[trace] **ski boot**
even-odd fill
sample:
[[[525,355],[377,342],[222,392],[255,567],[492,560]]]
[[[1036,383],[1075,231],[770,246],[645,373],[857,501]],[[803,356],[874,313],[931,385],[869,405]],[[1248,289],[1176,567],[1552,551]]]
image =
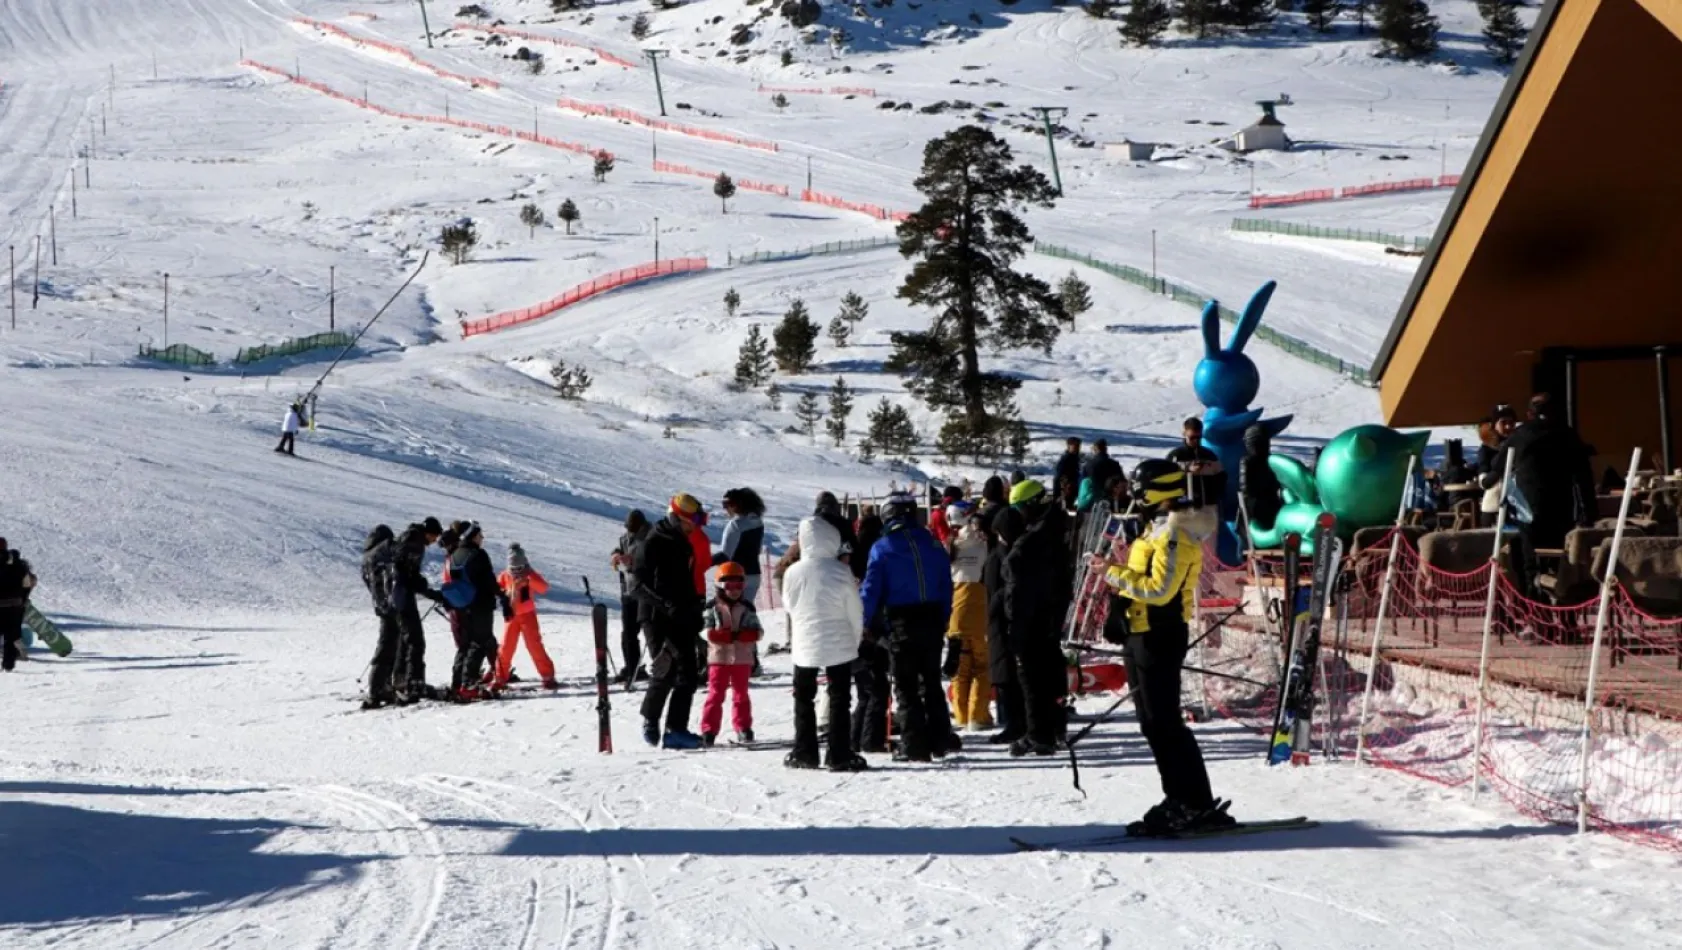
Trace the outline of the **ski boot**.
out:
[[[554,691],[559,689],[560,685],[554,677],[542,679],[540,685],[543,690]]]
[[[735,744],[742,746],[751,745],[754,741],[754,735],[752,729],[746,729],[735,732]]]
[[[851,753],[847,756],[839,759],[832,759],[826,763],[825,767],[828,771],[841,773],[850,772],[861,772],[870,770],[870,764],[860,755],[856,753]]]
[[[797,751],[792,751],[785,756],[784,763],[786,768],[801,770],[814,770],[820,767],[816,754],[807,755]]]
[[[1025,732],[1014,728],[1007,728],[986,738],[985,743],[991,745],[1010,745],[1025,737]]]
[[[717,734],[710,732],[704,732],[700,734],[700,743],[703,748],[713,748],[716,742]]]
[[[925,749],[908,750],[902,739],[901,741],[893,743],[892,759],[896,762],[918,762],[925,763],[932,762],[933,756]]]
[[[656,747],[660,745],[661,735],[660,727],[656,721],[645,719],[643,723],[642,734],[644,740],[646,744],[652,747]]]
[[[1009,753],[1014,759],[1029,755],[1043,756],[1052,756],[1056,751],[1054,746],[1037,740],[1029,736],[1023,736],[1012,743],[1009,747]]]
[[[701,747],[702,741],[700,737],[693,733],[686,730],[672,730],[665,733],[660,744],[662,748],[672,750],[689,750]]]
[[[961,739],[956,732],[950,730],[943,739],[938,741],[930,751],[933,757],[938,759],[962,750],[963,744]]]

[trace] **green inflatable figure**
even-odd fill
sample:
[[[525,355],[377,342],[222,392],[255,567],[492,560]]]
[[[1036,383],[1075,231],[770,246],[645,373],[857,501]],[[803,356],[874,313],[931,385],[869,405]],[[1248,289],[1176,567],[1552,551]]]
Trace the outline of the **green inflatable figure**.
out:
[[[1405,487],[1410,457],[1422,457],[1429,440],[1429,431],[1406,434],[1384,426],[1368,424],[1349,429],[1333,438],[1323,449],[1314,472],[1296,459],[1276,454],[1268,456],[1268,465],[1280,482],[1285,503],[1271,525],[1251,524],[1250,537],[1253,549],[1280,548],[1287,533],[1301,534],[1303,555],[1311,555],[1314,521],[1323,510],[1336,515],[1339,535],[1347,542],[1358,528],[1392,524]]]

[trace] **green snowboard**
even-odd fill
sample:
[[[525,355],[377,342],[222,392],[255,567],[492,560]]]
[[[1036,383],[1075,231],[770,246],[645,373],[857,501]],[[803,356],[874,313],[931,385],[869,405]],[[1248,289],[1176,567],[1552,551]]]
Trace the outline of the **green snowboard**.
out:
[[[69,638],[54,624],[31,604],[26,606],[24,625],[31,631],[58,657],[67,657],[72,651],[72,644]]]

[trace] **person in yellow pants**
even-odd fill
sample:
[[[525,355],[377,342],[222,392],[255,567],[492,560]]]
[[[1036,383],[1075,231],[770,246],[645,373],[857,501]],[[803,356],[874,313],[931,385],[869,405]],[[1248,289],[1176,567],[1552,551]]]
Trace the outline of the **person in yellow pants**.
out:
[[[988,540],[973,518],[972,505],[959,500],[946,509],[949,537],[947,543],[954,586],[954,600],[949,622],[947,668],[952,678],[951,703],[956,728],[973,730],[991,730],[994,724],[991,708],[992,692],[988,641],[987,592],[982,580],[983,567],[988,553]]]
[[[502,689],[508,682],[516,647],[523,640],[541,679],[542,688],[557,689],[553,664],[544,647],[538,622],[535,597],[547,593],[548,585],[542,575],[532,568],[520,544],[511,544],[508,551],[507,568],[499,577],[499,582],[508,599],[505,630],[498,654],[493,681],[493,689]]]

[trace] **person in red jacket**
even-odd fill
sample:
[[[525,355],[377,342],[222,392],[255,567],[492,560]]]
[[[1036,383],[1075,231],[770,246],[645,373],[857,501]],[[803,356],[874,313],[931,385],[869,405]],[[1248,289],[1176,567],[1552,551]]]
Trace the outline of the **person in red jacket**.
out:
[[[549,587],[543,576],[530,566],[528,559],[520,544],[510,544],[507,557],[507,568],[498,578],[500,587],[506,596],[505,630],[497,658],[492,689],[501,689],[508,684],[515,651],[522,638],[541,679],[542,688],[557,689],[553,664],[544,647],[538,622],[535,598],[547,592]]]
[[[704,746],[713,746],[721,726],[726,691],[730,692],[732,700],[732,723],[738,744],[753,742],[751,701],[749,694],[749,678],[754,665],[755,646],[762,636],[761,625],[754,607],[745,597],[746,574],[744,568],[732,561],[719,566],[717,577],[717,594],[704,611],[708,652],[708,690],[701,717],[701,741]]]

